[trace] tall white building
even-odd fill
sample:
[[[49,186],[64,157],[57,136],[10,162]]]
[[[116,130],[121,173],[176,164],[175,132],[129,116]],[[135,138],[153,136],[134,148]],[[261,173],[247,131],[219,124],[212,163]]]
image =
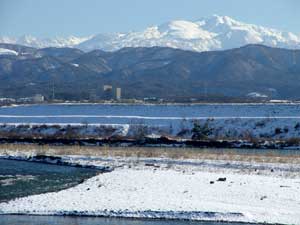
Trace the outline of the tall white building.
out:
[[[116,99],[119,100],[121,99],[121,88],[116,88]]]

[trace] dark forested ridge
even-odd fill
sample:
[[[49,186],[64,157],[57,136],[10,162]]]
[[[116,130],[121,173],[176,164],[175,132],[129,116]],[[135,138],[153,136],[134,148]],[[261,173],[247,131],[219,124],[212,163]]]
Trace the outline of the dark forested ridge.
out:
[[[144,48],[126,48],[113,52],[107,52],[96,50],[87,53],[77,49],[69,48],[53,48],[37,49],[18,45],[0,44],[0,48],[15,50],[19,55],[0,55],[0,97],[10,97],[17,98],[41,94],[50,100],[54,95],[56,99],[71,100],[80,100],[94,98],[99,99],[104,98],[103,85],[109,85],[122,88],[122,98],[133,98],[140,99],[150,97],[154,97],[172,100],[176,100],[192,98],[200,99],[207,98],[219,99],[226,98],[245,98],[248,94],[253,92],[273,98],[280,99],[300,99],[300,50],[292,50],[273,48],[260,45],[249,45],[240,48],[224,51],[215,51],[199,53],[195,52],[162,47]]]

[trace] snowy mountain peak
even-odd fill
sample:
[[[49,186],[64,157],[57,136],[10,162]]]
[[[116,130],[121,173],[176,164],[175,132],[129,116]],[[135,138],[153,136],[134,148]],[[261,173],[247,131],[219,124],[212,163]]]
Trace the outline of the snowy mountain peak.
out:
[[[179,20],[175,20],[156,26],[151,26],[141,31],[137,31],[124,33],[119,33],[101,34],[80,38],[72,36],[65,38],[52,38],[40,39],[28,35],[17,38],[0,37],[0,42],[5,43],[13,43],[40,48],[49,47],[75,47],[87,51],[98,49],[109,51],[117,50],[126,47],[142,47],[163,46],[195,51],[200,51],[220,50],[234,48],[249,44],[261,44],[273,47],[279,47],[291,49],[300,49],[300,36],[289,32],[283,32],[278,30],[241,22],[227,16],[214,15],[207,18],[203,18],[196,21]]]
[[[182,39],[206,39],[214,37],[211,33],[204,30],[196,23],[195,23],[188,21],[180,20],[176,20],[165,24],[161,25],[158,29],[160,33],[164,36],[168,35],[175,38]]]
[[[50,38],[37,38],[33,36],[29,35],[23,35],[18,38],[0,37],[0,43],[16,44],[33,47],[39,48],[54,47],[74,47],[82,42],[87,40],[91,38],[92,37],[87,37],[81,38],[73,36],[72,36],[65,38],[60,37]]]
[[[216,24],[227,24],[229,25],[238,24],[239,22],[235,20],[230,17],[226,16],[213,15],[210,19],[209,17],[208,20],[213,21],[215,21]]]
[[[200,25],[202,27],[204,27],[209,30],[211,28],[221,26],[231,27],[234,26],[242,25],[243,23],[233,19],[233,18],[226,16],[213,15],[213,16],[206,18],[202,18],[194,22]]]
[[[243,22],[238,21],[233,18],[226,16],[224,16],[220,18],[223,18],[224,23],[231,24],[231,25],[236,24],[240,24]]]

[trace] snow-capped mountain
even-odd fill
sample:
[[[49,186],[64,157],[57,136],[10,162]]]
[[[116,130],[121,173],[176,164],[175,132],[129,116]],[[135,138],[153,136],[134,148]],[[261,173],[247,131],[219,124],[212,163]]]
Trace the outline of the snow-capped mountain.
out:
[[[26,46],[38,48],[55,47],[74,47],[79,44],[87,40],[92,37],[85,37],[81,38],[73,36],[72,36],[65,38],[60,37],[52,38],[47,38],[41,39],[43,38],[37,38],[29,35],[25,35],[18,38],[2,37],[0,37],[0,43],[17,44],[23,45]]]
[[[99,34],[91,37],[86,37],[80,38],[76,37],[47,39],[40,39],[29,36],[25,36],[17,39],[13,38],[0,38],[0,42],[5,43],[9,43],[20,44],[39,48],[46,47],[75,47],[85,51],[90,51],[96,49],[100,49],[108,51],[112,51],[120,49],[124,47],[145,47],[160,46],[178,48],[187,50],[200,51],[221,50],[234,48],[249,44],[261,44],[273,47],[279,47],[291,49],[296,49],[300,48],[300,37],[290,32],[283,32],[278,30],[250,24],[243,23],[226,16],[219,16],[215,15],[209,18],[206,18],[195,21],[176,20],[157,26],[151,26],[142,31],[122,33]]]

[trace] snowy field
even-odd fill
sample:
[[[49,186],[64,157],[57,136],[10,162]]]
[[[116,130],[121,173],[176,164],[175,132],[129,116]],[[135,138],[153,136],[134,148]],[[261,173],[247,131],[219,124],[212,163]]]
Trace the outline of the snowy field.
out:
[[[112,172],[98,175],[73,188],[54,193],[50,193],[22,198],[0,204],[0,213],[5,214],[63,215],[81,215],[149,218],[164,218],[181,219],[240,222],[294,224],[300,224],[300,164],[279,164],[251,162],[202,160],[179,160],[171,162],[166,159],[149,159],[145,163],[145,159],[131,158],[97,158],[88,162],[97,165],[105,163],[115,168]],[[83,156],[65,156],[66,160],[87,163]]]

